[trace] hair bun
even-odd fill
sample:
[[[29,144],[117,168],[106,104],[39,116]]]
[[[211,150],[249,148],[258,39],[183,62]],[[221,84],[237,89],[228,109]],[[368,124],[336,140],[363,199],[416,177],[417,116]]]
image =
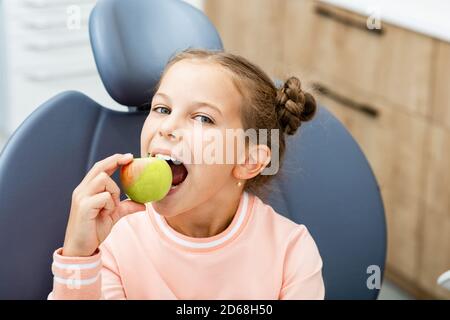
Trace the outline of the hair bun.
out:
[[[301,81],[296,77],[289,77],[281,88],[277,90],[276,103],[276,108],[279,122],[281,127],[286,134],[293,135],[301,124],[301,122],[312,120],[317,108],[316,102],[313,96],[307,92],[304,92],[301,87]]]

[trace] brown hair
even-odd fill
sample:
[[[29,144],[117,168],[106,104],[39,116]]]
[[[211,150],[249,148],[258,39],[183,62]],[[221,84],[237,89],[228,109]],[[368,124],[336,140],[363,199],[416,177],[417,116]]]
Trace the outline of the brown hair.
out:
[[[158,90],[162,79],[169,68],[177,62],[186,59],[199,59],[218,64],[231,72],[232,80],[237,89],[243,97],[243,105],[241,109],[241,119],[244,130],[251,129],[275,129],[280,129],[279,141],[271,141],[270,133],[267,138],[267,145],[270,149],[277,143],[279,148],[280,166],[285,150],[285,135],[293,135],[304,121],[308,121],[313,118],[317,108],[315,99],[311,94],[303,91],[300,80],[296,77],[289,77],[279,89],[262,69],[241,56],[222,51],[212,51],[200,49],[187,49],[176,54],[169,60],[154,91]],[[257,192],[273,175],[258,175],[246,182],[245,187],[248,191]]]

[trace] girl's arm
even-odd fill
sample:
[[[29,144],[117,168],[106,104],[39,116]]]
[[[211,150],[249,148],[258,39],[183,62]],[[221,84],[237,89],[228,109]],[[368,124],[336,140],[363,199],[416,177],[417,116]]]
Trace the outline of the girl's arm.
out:
[[[61,300],[65,299],[76,300],[120,299],[126,299],[116,263],[113,256],[110,251],[103,242],[99,249],[91,257],[69,257],[61,255],[62,247],[54,252],[53,257],[52,272],[54,276],[53,289],[47,298],[50,300]]]
[[[283,279],[283,283],[279,298],[280,300],[319,299],[324,299],[325,291],[322,275],[322,260],[318,249],[312,237],[304,225],[300,225],[291,235],[285,258]]]

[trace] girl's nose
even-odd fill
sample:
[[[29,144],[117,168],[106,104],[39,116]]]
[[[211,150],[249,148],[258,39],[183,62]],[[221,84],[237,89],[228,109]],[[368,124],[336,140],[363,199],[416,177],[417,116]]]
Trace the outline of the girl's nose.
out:
[[[179,128],[178,121],[175,117],[169,115],[163,122],[160,126],[159,130],[159,134],[160,136],[168,139],[169,140],[176,141],[180,140],[181,136]]]

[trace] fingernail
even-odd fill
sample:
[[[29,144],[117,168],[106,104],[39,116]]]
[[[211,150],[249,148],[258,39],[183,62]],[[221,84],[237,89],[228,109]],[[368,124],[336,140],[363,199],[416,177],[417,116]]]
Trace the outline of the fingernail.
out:
[[[133,154],[131,153],[127,153],[123,156],[126,157],[133,157]]]

